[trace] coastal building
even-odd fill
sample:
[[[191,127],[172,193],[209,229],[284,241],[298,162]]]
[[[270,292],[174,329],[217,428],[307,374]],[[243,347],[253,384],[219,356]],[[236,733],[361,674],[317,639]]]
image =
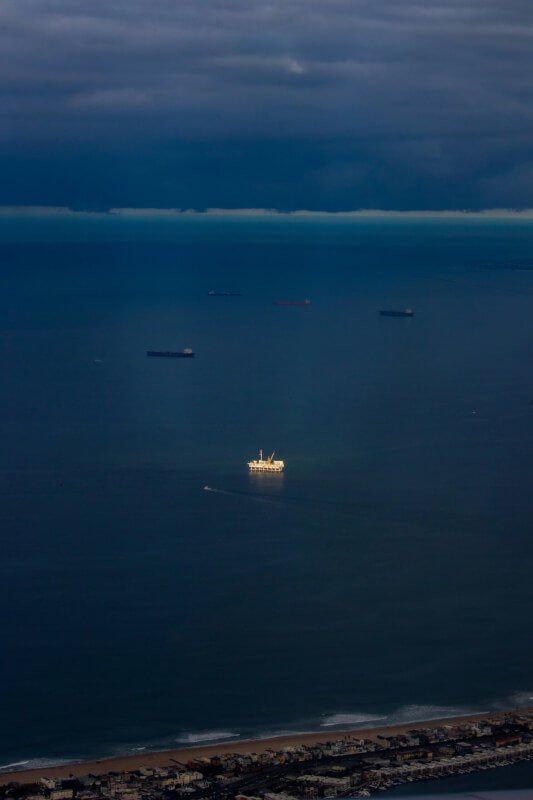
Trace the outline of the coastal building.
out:
[[[504,746],[520,744],[522,741],[522,737],[518,735],[506,735],[495,740],[495,746],[498,747],[504,747]]]
[[[144,779],[145,778],[151,777],[154,775],[154,771],[152,768],[142,767],[141,768],[137,770],[137,772],[140,778]]]
[[[454,755],[457,749],[450,745],[442,745],[440,746],[439,746],[437,751],[440,756],[445,756],[450,757]]]
[[[140,791],[136,788],[131,788],[122,786],[122,787],[116,789],[111,795],[117,798],[120,798],[120,800],[141,800],[141,795]]]
[[[323,794],[327,792],[328,796],[335,795],[339,795],[349,791],[351,784],[350,777],[335,777],[320,775],[304,775],[296,777],[295,781],[296,783],[304,788],[305,793],[318,793]]]
[[[434,756],[432,752],[424,749],[418,749],[413,751],[399,752],[395,755],[395,759],[397,762],[410,761],[420,759],[430,759]]]

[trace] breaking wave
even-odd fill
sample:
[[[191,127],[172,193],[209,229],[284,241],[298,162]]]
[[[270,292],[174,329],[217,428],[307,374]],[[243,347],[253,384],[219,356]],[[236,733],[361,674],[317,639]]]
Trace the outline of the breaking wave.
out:
[[[348,713],[337,713],[326,716],[321,725],[321,727],[327,727],[343,725],[349,726],[356,725],[360,725],[364,723],[381,721],[388,718],[384,716],[368,714]]]
[[[5,770],[11,770],[16,767],[18,767],[27,766],[30,762],[29,760],[25,760],[23,761],[13,762],[11,763],[0,765],[0,771]]]
[[[495,710],[500,711],[506,710],[510,708],[514,708],[531,707],[533,704],[533,690],[529,691],[518,691],[511,694],[505,698],[494,701],[492,704]]]
[[[390,724],[400,724],[413,722],[457,717],[466,716],[471,714],[484,713],[487,709],[476,708],[464,706],[448,706],[426,705],[407,705],[400,708],[387,718]]]
[[[347,728],[354,727],[374,727],[370,723],[381,723],[385,725],[397,725],[423,721],[459,717],[479,713],[484,713],[487,709],[476,709],[471,707],[424,705],[406,705],[388,714],[382,715],[374,714],[341,712],[327,715],[321,723],[321,727],[347,726]]]
[[[37,758],[33,759],[23,760],[0,765],[0,773],[5,772],[11,772],[22,771],[45,768],[55,766],[60,766],[72,763],[76,763],[74,759],[56,758]]]
[[[248,740],[253,740],[258,738],[263,739],[272,739],[296,736],[300,736],[308,734],[310,731],[308,730],[296,729],[279,729],[275,730],[269,730],[261,731],[260,735],[251,736]]]
[[[241,735],[233,732],[219,731],[210,731],[212,732],[196,733],[188,733],[177,739],[174,741],[185,744],[191,744],[228,739],[238,739]]]
[[[218,730],[195,732],[184,732],[171,739],[161,739],[118,746],[112,757],[137,753],[158,751],[178,746],[189,747],[236,741],[262,740],[287,736],[297,736],[323,729],[363,730],[384,726],[404,725],[427,722],[431,720],[449,719],[476,714],[490,713],[490,710],[502,710],[533,705],[533,691],[519,691],[481,706],[417,704],[407,704],[387,712],[339,711],[325,714],[320,718],[302,720],[293,727],[274,727],[254,731],[243,729],[239,732],[224,730]],[[39,758],[14,761],[0,765],[0,773],[23,771],[48,767],[64,765],[90,759],[110,757],[110,753],[104,754],[100,751],[83,754],[76,758]]]

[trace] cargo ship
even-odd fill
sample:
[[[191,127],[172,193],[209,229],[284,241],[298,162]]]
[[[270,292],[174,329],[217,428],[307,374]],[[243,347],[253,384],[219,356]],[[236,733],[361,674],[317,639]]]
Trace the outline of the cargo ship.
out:
[[[380,315],[384,316],[397,317],[414,317],[414,311],[409,308],[402,310],[379,310]]]
[[[284,470],[284,461],[280,460],[274,460],[275,453],[263,460],[263,451],[260,449],[259,458],[248,462],[249,469],[253,472],[262,472],[279,473]]]
[[[243,296],[241,292],[219,291],[211,290],[207,292],[208,296],[225,297],[239,297]]]
[[[175,358],[193,358],[195,354],[191,348],[186,348],[180,351],[146,351],[147,356],[152,357]]]
[[[311,305],[311,300],[307,299],[299,300],[285,300],[281,299],[283,300],[278,300],[274,301],[274,305],[285,306],[307,306]]]

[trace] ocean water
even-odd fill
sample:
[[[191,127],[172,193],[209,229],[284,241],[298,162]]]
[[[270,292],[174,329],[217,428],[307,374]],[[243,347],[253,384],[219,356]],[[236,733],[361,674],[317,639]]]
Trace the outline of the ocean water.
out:
[[[533,271],[505,269],[510,260],[533,260],[533,223],[525,221],[345,220],[273,218],[114,218],[83,214],[77,218],[0,218],[0,360],[3,378],[0,396],[0,709],[0,764],[41,763],[293,731],[340,728],[533,704],[531,609],[533,594]],[[249,476],[245,464],[261,447],[287,461],[283,476]],[[179,349],[192,346],[196,359],[169,361],[145,358],[145,349]],[[380,318],[379,307],[415,308],[414,319]],[[273,299],[310,297],[310,308],[273,306]],[[211,289],[242,291],[243,297],[207,297]]]

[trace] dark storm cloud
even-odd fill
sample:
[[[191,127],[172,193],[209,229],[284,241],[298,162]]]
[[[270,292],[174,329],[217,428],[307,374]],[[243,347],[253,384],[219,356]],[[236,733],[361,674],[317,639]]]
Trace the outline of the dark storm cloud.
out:
[[[416,2],[409,0],[182,0],[77,0],[5,0],[0,6],[0,84],[2,119],[0,135],[5,147],[56,144],[105,147],[130,142],[207,140],[220,149],[222,169],[226,143],[237,139],[316,142],[315,156],[300,164],[299,183],[343,198],[355,188],[378,186],[385,205],[401,181],[408,188],[416,180],[421,202],[435,190],[443,202],[470,202],[469,187],[475,186],[481,203],[491,201],[500,186],[508,201],[524,204],[529,182],[520,180],[514,201],[511,183],[523,164],[531,171],[533,120],[533,14],[529,1],[449,0]]]

